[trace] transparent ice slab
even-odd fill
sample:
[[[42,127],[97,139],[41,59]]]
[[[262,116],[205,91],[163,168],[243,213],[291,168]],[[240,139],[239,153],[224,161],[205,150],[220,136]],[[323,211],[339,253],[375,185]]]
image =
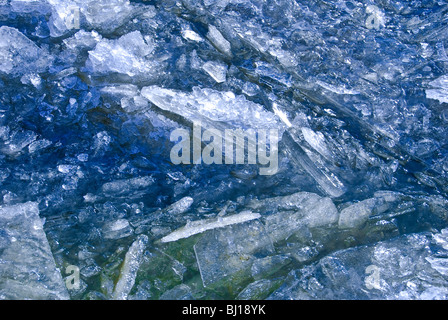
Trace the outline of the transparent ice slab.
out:
[[[0,252],[0,298],[10,300],[21,300],[25,299],[40,300],[57,300],[70,298],[66,287],[61,275],[61,271],[57,268],[45,233],[43,229],[43,222],[39,215],[38,205],[34,201],[10,206],[0,207],[0,224],[2,232],[2,238]]]

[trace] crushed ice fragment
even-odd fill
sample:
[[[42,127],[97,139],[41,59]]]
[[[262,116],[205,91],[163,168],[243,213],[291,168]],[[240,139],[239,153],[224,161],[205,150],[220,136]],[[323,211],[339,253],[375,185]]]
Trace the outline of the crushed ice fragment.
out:
[[[103,75],[111,73],[118,73],[125,74],[131,77],[138,76],[150,76],[155,73],[158,63],[149,55],[154,51],[154,46],[151,42],[147,42],[139,31],[135,31],[122,36],[115,40],[102,39],[96,46],[94,50],[89,51],[89,59],[87,63],[91,67],[93,72],[99,74]]]
[[[210,24],[209,29],[207,35],[207,39],[221,52],[227,55],[228,56],[232,56],[231,46],[230,42],[225,39],[221,33],[215,26],[211,25]]]
[[[5,231],[0,234],[2,238],[1,242],[8,243],[0,252],[0,299],[16,300],[33,299],[46,299],[50,300],[61,299],[70,299],[69,295],[62,278],[61,272],[57,267],[50,246],[43,228],[43,222],[39,216],[38,204],[34,202],[29,202],[20,204],[0,207],[0,230]]]
[[[257,220],[249,221],[237,224],[229,225],[224,228],[213,229],[205,234],[194,246],[195,253],[201,276],[204,286],[208,286],[221,280],[228,277],[237,277],[239,273],[242,279],[233,278],[235,282],[245,280],[244,272],[250,273],[249,269],[256,257],[265,257],[274,253],[274,247],[261,222]]]
[[[113,300],[126,300],[135,283],[137,273],[139,269],[143,254],[148,242],[148,237],[145,235],[139,235],[135,241],[132,244],[127,252],[121,268],[119,277],[114,289],[112,296]]]
[[[215,218],[211,219],[201,220],[194,221],[164,237],[159,241],[164,242],[169,242],[176,241],[180,239],[189,237],[193,235],[217,228],[221,228],[229,225],[242,223],[248,221],[260,218],[262,216],[258,213],[254,213],[250,211],[245,211],[240,213],[228,216]]]
[[[368,218],[372,213],[373,208],[378,199],[372,198],[373,199],[368,199],[357,203],[350,206],[344,209],[340,212],[339,223],[339,228],[355,228],[360,226],[367,221]]]
[[[225,122],[229,128],[235,127],[242,128],[260,128],[267,129],[272,128],[279,129],[279,138],[284,129],[280,122],[274,114],[266,110],[260,105],[246,99],[245,95],[236,95],[231,92],[222,92],[212,89],[195,87],[191,93],[162,88],[157,86],[150,86],[142,88],[141,95],[161,109],[175,113],[182,116],[191,121],[202,121],[205,126],[215,127],[222,126],[217,122]]]
[[[102,233],[104,238],[107,239],[119,239],[131,235],[133,231],[127,219],[119,219],[114,221],[109,221],[105,223],[102,229]]]
[[[133,191],[140,190],[144,191],[148,187],[155,183],[155,179],[151,176],[146,176],[144,177],[139,177],[135,178],[118,180],[105,183],[102,187],[102,190],[105,194],[119,196],[127,194]]]
[[[187,40],[193,40],[191,41],[201,42],[205,40],[198,34],[192,30],[188,29],[183,29],[181,32],[182,36]]]
[[[429,99],[437,100],[441,103],[448,103],[448,76],[444,74],[444,76],[430,82],[429,85],[434,88],[430,89],[426,89],[426,97]]]
[[[204,64],[202,68],[218,83],[221,83],[226,81],[227,66],[226,65],[216,61],[209,61]]]
[[[52,60],[51,56],[44,50],[40,48],[17,29],[3,25],[0,29],[0,73],[9,74],[13,77],[31,73],[32,74],[36,74],[41,73],[47,70]],[[28,80],[34,84],[39,84],[32,82],[40,80],[34,76]]]
[[[172,204],[168,207],[164,209],[164,213],[165,212],[170,215],[178,215],[186,212],[190,208],[193,203],[193,198],[189,197],[185,197]]]

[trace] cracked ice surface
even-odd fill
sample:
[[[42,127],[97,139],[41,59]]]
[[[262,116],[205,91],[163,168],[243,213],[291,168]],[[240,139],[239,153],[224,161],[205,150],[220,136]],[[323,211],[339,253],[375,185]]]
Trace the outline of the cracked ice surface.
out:
[[[448,133],[447,1],[363,1],[223,0],[142,1],[118,0],[0,0],[0,299],[447,299],[448,156],[446,140]],[[278,129],[278,155],[278,171],[272,176],[259,175],[261,163],[175,165],[170,161],[171,131],[180,128],[190,130],[197,121],[206,129]],[[66,289],[65,282],[70,265],[79,268],[79,287]]]

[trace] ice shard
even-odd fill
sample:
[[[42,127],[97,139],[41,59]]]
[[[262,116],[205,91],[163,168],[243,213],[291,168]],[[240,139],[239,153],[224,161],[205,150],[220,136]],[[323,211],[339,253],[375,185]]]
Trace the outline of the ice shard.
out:
[[[51,56],[43,49],[39,47],[18,30],[14,28],[6,26],[2,26],[0,29],[0,72],[4,74],[9,74],[13,77],[31,73],[41,73],[47,70],[52,60]]]
[[[20,204],[0,207],[0,222],[2,233],[2,239],[0,251],[0,298],[10,300],[23,300],[27,299],[36,300],[64,300],[70,297],[60,270],[56,265],[50,246],[43,228],[43,221],[39,216],[38,204],[34,202],[28,202]]]
[[[113,291],[112,298],[116,300],[125,300],[128,296],[135,283],[136,276],[140,265],[143,253],[146,247],[148,241],[148,237],[144,235],[140,235],[132,244],[127,252],[121,268],[119,277]]]
[[[221,228],[229,225],[242,223],[248,221],[260,218],[260,214],[247,211],[237,214],[223,217],[213,218],[215,219],[199,220],[190,222],[185,226],[175,231],[164,237],[159,241],[164,242],[170,242],[189,237],[193,235],[217,228]]]

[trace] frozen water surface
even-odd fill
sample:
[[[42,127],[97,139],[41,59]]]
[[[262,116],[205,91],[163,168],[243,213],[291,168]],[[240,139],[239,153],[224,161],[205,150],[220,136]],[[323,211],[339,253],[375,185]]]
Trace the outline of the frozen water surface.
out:
[[[0,299],[447,299],[448,177],[448,106],[447,1],[333,1],[251,0],[195,1],[69,0],[3,0],[0,9]],[[278,155],[278,169],[273,175],[260,175],[264,163],[248,160],[249,149],[263,146],[248,137],[244,164],[174,164],[170,157],[174,142],[169,139],[173,129],[183,129],[192,134],[198,122],[205,129],[277,130],[278,146],[269,143],[269,153]],[[245,139],[235,139],[238,148],[245,147]],[[211,142],[203,139],[201,150]]]

